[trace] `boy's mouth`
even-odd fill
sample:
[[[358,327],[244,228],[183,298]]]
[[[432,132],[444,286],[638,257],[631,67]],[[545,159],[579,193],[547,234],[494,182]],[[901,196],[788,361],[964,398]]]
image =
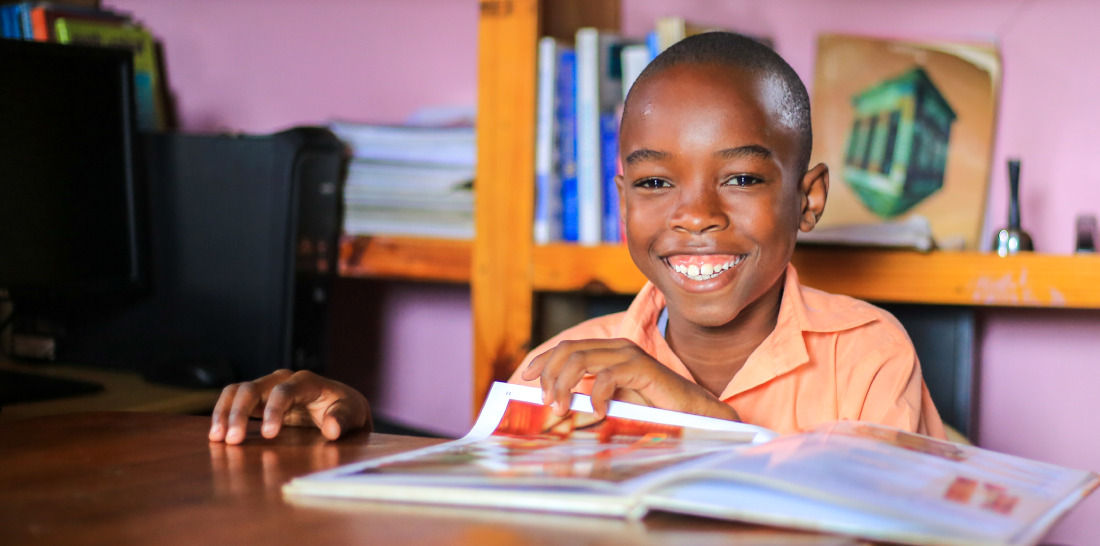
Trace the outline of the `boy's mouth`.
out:
[[[694,281],[703,281],[715,278],[736,265],[742,261],[745,255],[673,255],[666,258],[669,265],[677,272]]]

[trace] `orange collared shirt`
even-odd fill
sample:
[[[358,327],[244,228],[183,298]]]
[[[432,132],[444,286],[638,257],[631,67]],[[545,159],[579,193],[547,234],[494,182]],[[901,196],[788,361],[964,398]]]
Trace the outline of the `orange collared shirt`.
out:
[[[878,423],[939,438],[946,438],[944,427],[924,382],[914,348],[902,325],[889,313],[863,301],[802,286],[792,265],[788,265],[777,323],[771,334],[758,346],[719,397],[735,409],[744,421],[783,433],[801,432],[821,423],[839,420],[857,420]],[[511,378],[509,382],[538,386],[538,380],[526,382],[519,375],[533,357],[566,340],[602,338],[625,338],[639,345],[652,357],[693,383],[692,375],[664,339],[658,327],[658,318],[665,305],[665,297],[650,283],[646,284],[626,311],[592,319],[568,329],[532,350]],[[594,376],[586,376],[574,391],[589,393]]]

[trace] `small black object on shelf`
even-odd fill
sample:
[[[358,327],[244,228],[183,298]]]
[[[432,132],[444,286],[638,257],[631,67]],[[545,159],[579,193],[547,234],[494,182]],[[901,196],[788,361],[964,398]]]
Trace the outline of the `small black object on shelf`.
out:
[[[1020,163],[1019,159],[1012,159],[1008,161],[1010,189],[1010,202],[1008,226],[997,233],[992,245],[999,256],[1007,256],[1021,252],[1034,250],[1033,244],[1030,235],[1021,228],[1019,200],[1019,185]]]

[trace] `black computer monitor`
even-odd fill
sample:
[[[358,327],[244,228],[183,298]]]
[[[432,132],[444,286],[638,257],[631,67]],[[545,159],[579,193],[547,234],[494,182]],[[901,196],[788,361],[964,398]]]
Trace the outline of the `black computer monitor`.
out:
[[[0,290],[6,290],[14,301],[24,300],[30,305],[43,301],[66,302],[109,299],[121,294],[139,292],[146,280],[144,193],[135,156],[136,129],[132,53],[124,50],[0,39]]]

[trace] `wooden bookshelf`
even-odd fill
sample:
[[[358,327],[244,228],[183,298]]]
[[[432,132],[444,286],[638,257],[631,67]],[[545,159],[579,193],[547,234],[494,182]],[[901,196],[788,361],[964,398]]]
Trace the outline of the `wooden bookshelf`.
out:
[[[1024,254],[1003,258],[994,254],[974,252],[941,252],[923,253],[911,251],[837,247],[814,247],[800,246],[792,259],[803,283],[827,291],[880,302],[988,306],[1100,309],[1100,255],[1072,255]],[[646,280],[633,264],[625,247],[614,245],[590,247],[559,244],[533,247],[532,288],[537,291],[581,291],[593,293],[633,294],[640,289]]]
[[[834,293],[846,294],[862,299],[881,302],[1014,307],[1100,309],[1100,254],[1058,255],[1028,253],[1004,258],[985,252],[940,252],[924,253],[901,250],[799,246],[793,258],[803,283]],[[341,250],[341,276],[470,284],[471,280],[473,241],[377,236],[345,237]],[[616,244],[588,247],[566,244],[531,246],[530,283],[531,291],[635,294],[646,280],[634,266],[625,247]]]
[[[341,241],[339,271],[340,276],[401,280],[459,283],[468,283],[470,279],[472,248],[472,241],[383,236],[347,236]]]

